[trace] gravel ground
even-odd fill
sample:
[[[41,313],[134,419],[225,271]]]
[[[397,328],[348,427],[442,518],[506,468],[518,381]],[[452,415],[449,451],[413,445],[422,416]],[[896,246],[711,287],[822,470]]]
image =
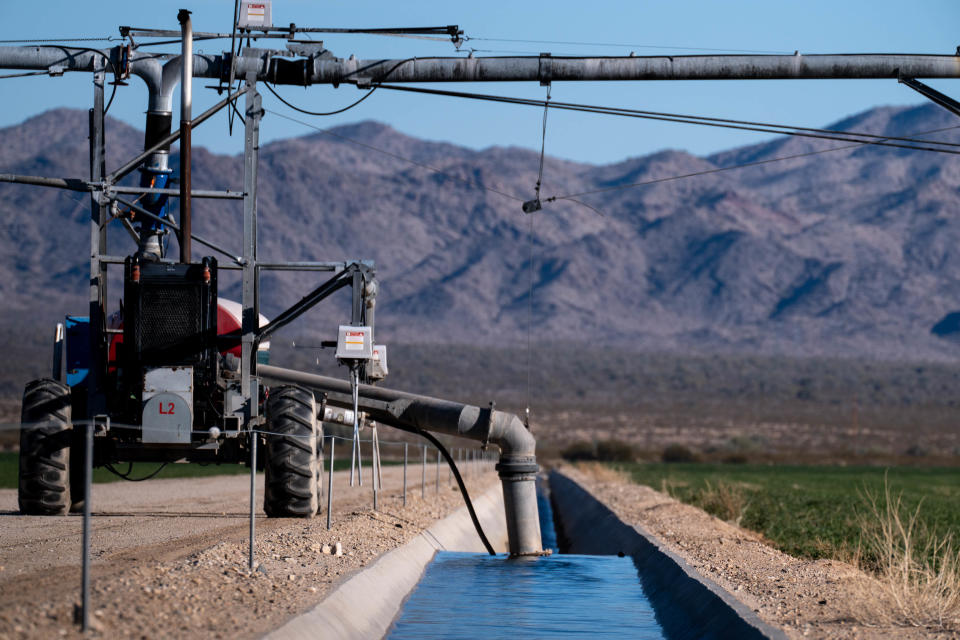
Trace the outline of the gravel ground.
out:
[[[683,504],[649,487],[635,484],[626,477],[604,467],[566,466],[560,469],[589,490],[627,523],[639,525],[687,561],[701,574],[709,577],[759,614],[762,619],[785,630],[791,638],[896,639],[958,638],[955,633],[912,627],[886,626],[865,620],[864,612],[878,607],[875,587],[870,579],[851,565],[833,560],[807,560],[791,557],[767,545],[760,535],[728,524],[692,506]]]
[[[440,471],[440,492],[435,489],[435,465],[427,465],[426,499],[421,499],[419,465],[410,468],[407,507],[402,504],[402,467],[384,467],[379,510],[374,512],[369,477],[364,487],[349,487],[348,472],[335,473],[333,528],[327,531],[325,512],[312,520],[266,518],[261,511],[262,480],[259,488],[256,548],[257,570],[247,571],[249,477],[233,476],[94,485],[92,500],[92,637],[155,638],[230,638],[259,636],[321,601],[333,585],[463,505],[461,495],[447,479],[447,470]],[[82,637],[74,623],[74,611],[80,596],[80,517],[27,517],[16,513],[16,490],[1,490],[0,501],[0,638]],[[478,496],[497,480],[491,464],[486,471],[470,473],[467,481],[471,496]],[[342,555],[336,556],[336,544],[341,543]]]

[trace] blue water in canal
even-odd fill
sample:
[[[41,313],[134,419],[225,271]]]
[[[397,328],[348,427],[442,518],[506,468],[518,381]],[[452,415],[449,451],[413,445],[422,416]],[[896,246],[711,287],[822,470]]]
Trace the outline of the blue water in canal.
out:
[[[402,611],[387,637],[391,639],[477,639],[571,638],[662,639],[666,637],[642,588],[635,565],[630,557],[570,555],[556,553],[557,541],[548,498],[540,496],[539,505],[544,548],[554,548],[554,556],[538,558],[509,560],[504,557],[476,553],[438,552]]]

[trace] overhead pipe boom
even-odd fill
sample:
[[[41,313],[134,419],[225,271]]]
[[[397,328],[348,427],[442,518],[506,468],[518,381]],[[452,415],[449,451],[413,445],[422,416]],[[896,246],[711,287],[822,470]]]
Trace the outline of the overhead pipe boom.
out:
[[[482,443],[493,443],[500,448],[500,461],[497,467],[502,485],[511,555],[537,555],[542,553],[535,481],[537,467],[535,453],[536,441],[521,420],[514,414],[413,394],[361,384],[358,393],[358,408],[377,421],[470,439]],[[265,379],[299,385],[327,395],[327,403],[352,408],[352,390],[349,381],[267,365],[258,365],[256,374]]]
[[[236,73],[239,78],[252,71],[258,79],[280,84],[336,84],[372,81],[409,82],[569,81],[702,80],[789,79],[847,79],[960,78],[960,55],[902,54],[718,55],[589,57],[540,56],[468,57],[435,57],[406,60],[372,60],[313,57],[291,59],[293,52],[248,48],[236,60]],[[64,47],[29,46],[25,47],[0,47],[0,68],[33,70],[94,71],[94,57],[103,55],[118,61],[117,49],[105,49],[100,54]],[[164,62],[179,64],[179,56],[134,52],[130,58],[130,72],[144,79],[152,90],[170,90],[170,84],[164,77]],[[193,76],[209,78],[226,78],[230,70],[230,54],[193,54]]]

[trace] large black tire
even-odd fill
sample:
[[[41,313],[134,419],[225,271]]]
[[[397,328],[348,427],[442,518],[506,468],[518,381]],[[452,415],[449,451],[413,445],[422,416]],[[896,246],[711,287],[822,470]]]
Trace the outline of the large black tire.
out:
[[[23,397],[20,437],[18,502],[21,513],[29,515],[57,515],[66,513],[70,506],[70,448],[72,439],[70,387],[53,379],[41,379],[27,383]]]
[[[266,435],[264,512],[270,517],[294,517],[311,518],[318,510],[317,457],[317,436],[318,430],[315,399],[311,392],[296,386],[285,386],[271,389],[266,404]]]

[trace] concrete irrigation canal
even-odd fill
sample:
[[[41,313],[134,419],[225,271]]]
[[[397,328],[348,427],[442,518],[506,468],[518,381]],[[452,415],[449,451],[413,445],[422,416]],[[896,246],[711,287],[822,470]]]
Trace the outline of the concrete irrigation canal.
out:
[[[510,559],[506,554],[507,534],[500,488],[491,489],[474,502],[481,522],[500,555],[485,555],[464,508],[439,522],[407,544],[383,556],[377,562],[347,580],[320,605],[270,634],[270,638],[311,638],[322,637],[407,639],[412,638],[542,638],[551,637],[668,638],[787,638],[783,632],[761,621],[752,611],[641,530],[626,524],[579,483],[559,471],[540,478],[538,490],[542,540],[553,555]]]

